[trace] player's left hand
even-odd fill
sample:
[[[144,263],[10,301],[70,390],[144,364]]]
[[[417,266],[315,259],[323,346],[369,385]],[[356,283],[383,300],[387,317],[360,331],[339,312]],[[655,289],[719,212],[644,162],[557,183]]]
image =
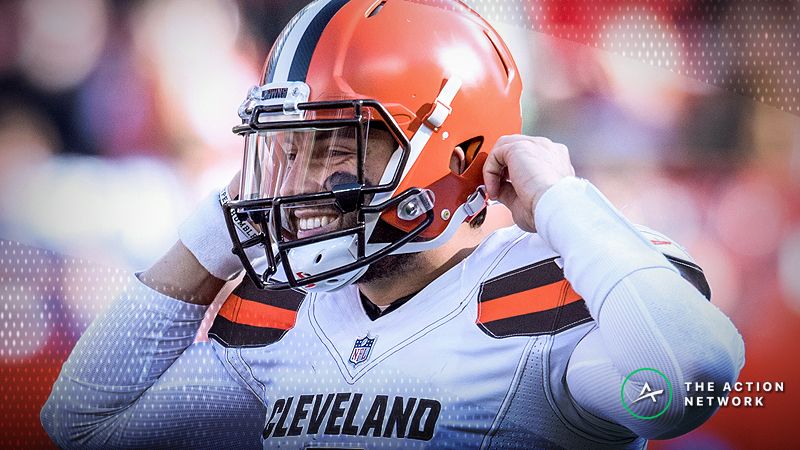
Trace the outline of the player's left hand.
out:
[[[522,135],[510,135],[501,137],[490,152],[483,169],[484,181],[489,197],[500,201],[510,210],[515,223],[522,229],[529,232],[535,232],[534,212],[538,201],[546,190],[563,178],[570,176],[574,176],[575,172],[570,160],[567,147],[544,137],[534,137]]]

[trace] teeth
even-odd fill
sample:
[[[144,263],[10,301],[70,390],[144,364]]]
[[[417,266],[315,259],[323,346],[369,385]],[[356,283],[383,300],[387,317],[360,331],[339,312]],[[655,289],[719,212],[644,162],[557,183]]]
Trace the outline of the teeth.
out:
[[[318,217],[298,218],[298,229],[305,231],[322,227],[328,224],[334,220],[328,216],[316,216]]]

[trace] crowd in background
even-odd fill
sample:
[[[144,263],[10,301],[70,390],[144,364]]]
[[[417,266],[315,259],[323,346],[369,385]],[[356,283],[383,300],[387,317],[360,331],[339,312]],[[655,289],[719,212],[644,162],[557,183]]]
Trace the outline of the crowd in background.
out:
[[[0,2],[0,240],[0,293],[4,313],[0,315],[0,374],[12,380],[34,380],[41,388],[15,394],[18,402],[1,438],[23,443],[43,438],[29,411],[37,410],[69,349],[86,326],[124,284],[124,272],[148,266],[176,239],[176,227],[198,200],[231,177],[240,164],[242,141],[231,132],[239,103],[258,77],[270,44],[303,2],[272,0],[213,1],[33,0]],[[680,53],[700,37],[655,4],[633,15],[616,2],[618,14],[593,17],[594,29],[605,30],[605,23],[626,24],[614,29],[653,30],[653,24],[673,30],[654,48],[664,48],[664,62],[655,63],[652,55],[624,51],[626,42],[643,49],[635,33],[600,33],[605,40],[588,43],[563,31],[575,21],[555,14],[524,27],[525,16],[515,23],[494,20],[518,60],[524,83],[524,131],[567,144],[579,175],[589,178],[631,219],[662,231],[685,246],[704,269],[714,292],[712,300],[732,318],[745,337],[748,362],[742,377],[800,382],[800,365],[781,357],[800,336],[800,126],[796,64],[780,68],[788,84],[776,87],[764,59],[746,55],[729,65],[760,68],[745,80],[740,70],[729,70],[718,77],[690,76],[695,54]],[[748,448],[761,442],[739,425],[757,426],[790,406],[787,398],[775,397],[771,409],[727,411],[679,444],[663,443],[660,448],[689,444],[710,448]],[[699,9],[714,5],[714,13],[695,15],[698,27],[715,25],[736,2],[675,2]],[[502,2],[476,0],[470,3],[490,19],[508,16]],[[744,92],[789,92],[779,103],[733,92]],[[798,62],[800,54],[795,48],[784,60]],[[787,2],[754,2],[783,8]]]

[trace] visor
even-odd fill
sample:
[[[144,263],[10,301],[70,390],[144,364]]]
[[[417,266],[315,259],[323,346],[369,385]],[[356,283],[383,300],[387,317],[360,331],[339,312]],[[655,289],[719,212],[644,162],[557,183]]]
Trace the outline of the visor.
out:
[[[287,196],[332,191],[335,186],[361,182],[366,188],[379,185],[391,158],[399,145],[382,125],[374,126],[367,122],[361,132],[355,127],[341,127],[328,129],[310,128],[255,132],[246,134],[240,193],[240,200],[257,200],[280,196]],[[365,148],[363,166],[359,165],[359,151],[361,145]],[[359,174],[359,167],[363,167],[363,173]],[[359,139],[364,143],[359,145]]]

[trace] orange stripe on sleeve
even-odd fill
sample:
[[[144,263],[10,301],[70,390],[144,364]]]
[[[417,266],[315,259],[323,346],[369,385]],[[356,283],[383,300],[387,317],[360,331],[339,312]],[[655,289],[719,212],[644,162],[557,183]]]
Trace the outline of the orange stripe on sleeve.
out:
[[[506,318],[539,312],[551,309],[582,299],[571,287],[567,281],[564,280],[480,303],[479,304],[478,323],[485,323]],[[566,295],[564,291],[565,283],[567,288]]]
[[[252,326],[273,328],[287,330],[294,326],[296,319],[296,312],[281,308],[252,301],[243,299],[233,294],[231,294],[221,308],[218,314],[233,322]]]
[[[566,292],[564,304],[567,304],[572,303],[579,300],[582,300],[582,298],[578,293],[573,290],[572,286],[568,282],[567,287],[567,292]]]

